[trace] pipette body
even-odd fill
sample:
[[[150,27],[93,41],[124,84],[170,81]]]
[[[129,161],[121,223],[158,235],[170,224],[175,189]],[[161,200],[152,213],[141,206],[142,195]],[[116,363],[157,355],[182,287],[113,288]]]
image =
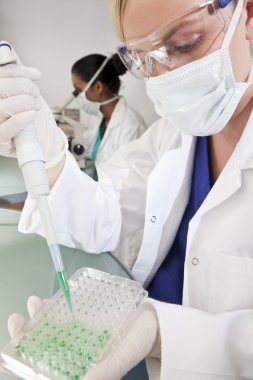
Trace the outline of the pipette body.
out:
[[[66,274],[64,268],[59,246],[57,243],[56,236],[51,215],[48,204],[47,197],[50,191],[44,163],[44,156],[40,146],[37,140],[36,131],[32,124],[19,133],[15,138],[16,153],[19,166],[21,168],[27,190],[31,198],[35,200],[41,219],[42,225],[44,229],[49,249],[57,275],[60,286],[70,311],[72,311],[71,297]],[[5,65],[11,63],[16,63],[16,59],[14,55],[10,44],[6,42],[0,42],[0,65]]]

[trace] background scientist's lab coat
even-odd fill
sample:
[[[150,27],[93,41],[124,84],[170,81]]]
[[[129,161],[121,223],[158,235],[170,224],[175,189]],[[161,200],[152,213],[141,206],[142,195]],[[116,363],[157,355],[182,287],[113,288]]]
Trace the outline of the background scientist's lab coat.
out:
[[[145,122],[141,116],[131,107],[127,103],[123,97],[120,97],[107,126],[96,156],[96,164],[105,162],[124,144],[141,136],[147,127]],[[90,118],[88,123],[85,127],[83,134],[85,150],[85,156],[90,158],[97,138],[100,124],[103,118],[101,113],[100,116]]]
[[[253,379],[253,194],[253,113],[241,138],[226,166],[203,203],[191,221],[189,227],[185,263],[183,306],[154,302],[160,325],[162,354],[161,362],[148,359],[148,364],[152,371],[158,365],[161,377],[150,376],[150,379],[170,380],[234,380]],[[131,266],[136,278],[147,286],[168,253],[172,244],[188,201],[190,189],[196,139],[183,134],[164,120],[160,120],[148,129],[141,138],[121,148],[109,162],[99,166],[99,182],[95,182],[79,170],[75,161],[69,153],[63,170],[49,196],[50,206],[57,230],[57,237],[62,244],[81,247],[91,252],[109,251],[114,249],[119,239],[124,240],[144,224],[144,230],[142,246],[137,257],[121,258]],[[26,203],[20,222],[20,231],[43,233],[34,203],[30,198]]]

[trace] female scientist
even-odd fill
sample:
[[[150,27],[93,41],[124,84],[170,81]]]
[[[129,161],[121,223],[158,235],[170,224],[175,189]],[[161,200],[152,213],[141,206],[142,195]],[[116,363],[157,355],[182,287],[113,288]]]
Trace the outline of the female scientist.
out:
[[[106,57],[99,54],[91,54],[77,61],[72,68],[72,81],[75,88],[79,93],[77,100],[81,110],[90,115],[94,115],[98,117],[98,121],[94,122],[93,117],[90,125],[84,129],[84,139],[85,149],[88,154],[96,164],[107,161],[119,148],[122,145],[141,136],[146,128],[145,122],[139,114],[127,104],[124,98],[118,95],[121,83],[119,77],[128,71],[116,53],[111,57]]]
[[[114,352],[88,373],[86,380],[119,380],[128,370],[146,356],[150,379],[171,380],[232,380],[253,379],[253,241],[252,237],[253,211],[252,191],[253,187],[253,91],[251,71],[252,63],[249,44],[253,37],[253,2],[249,0],[184,0],[111,0],[111,9],[115,25],[124,44],[119,49],[119,54],[131,72],[145,80],[147,91],[162,119],[154,124],[140,139],[121,148],[99,171],[99,182],[96,183],[79,171],[69,152],[65,158],[63,147],[55,152],[54,166],[50,170],[50,180],[53,187],[49,199],[61,243],[94,252],[113,250],[119,241],[126,239],[140,227],[144,226],[143,242],[138,256],[132,258],[131,267],[135,276],[149,291],[150,296]],[[8,93],[4,78],[11,77],[13,89],[6,103],[2,102],[1,110],[12,116],[2,122],[0,128],[1,141],[7,145],[24,123],[25,113],[35,114],[37,89],[27,78],[35,79],[32,69],[20,68],[13,80],[14,68],[8,72],[3,67],[0,82],[3,93]],[[33,201],[28,198],[20,223],[20,231],[43,233]],[[12,95],[24,98],[28,88],[32,88],[29,101],[10,106]],[[20,327],[21,317],[11,317],[9,323],[12,333]],[[29,303],[31,313],[40,306],[40,301],[32,298]],[[48,136],[55,131],[55,125],[46,125]],[[42,147],[48,146],[48,139],[41,138]],[[129,263],[129,257],[122,257],[124,261]],[[26,111],[28,102],[32,111]]]

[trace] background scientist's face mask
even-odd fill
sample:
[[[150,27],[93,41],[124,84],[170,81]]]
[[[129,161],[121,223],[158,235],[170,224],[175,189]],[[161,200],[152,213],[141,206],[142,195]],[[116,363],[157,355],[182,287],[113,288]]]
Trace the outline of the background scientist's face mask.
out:
[[[231,118],[237,106],[250,84],[251,83],[237,83],[233,74],[229,52],[229,46],[240,17],[243,6],[243,0],[239,0],[220,49],[200,59],[179,68],[175,70],[159,76],[146,79],[146,85],[147,93],[153,103],[158,114],[168,120],[174,125],[181,129],[184,133],[197,136],[205,136],[215,134],[221,131],[226,125]]]
[[[90,115],[94,115],[96,116],[99,114],[101,106],[110,103],[116,99],[118,99],[118,96],[116,95],[111,98],[106,100],[107,101],[99,102],[91,101],[87,99],[86,94],[87,92],[95,81],[96,79],[102,71],[108,62],[110,58],[109,57],[104,60],[102,64],[87,84],[84,91],[79,94],[76,100],[77,100],[80,109],[84,111],[86,113]]]

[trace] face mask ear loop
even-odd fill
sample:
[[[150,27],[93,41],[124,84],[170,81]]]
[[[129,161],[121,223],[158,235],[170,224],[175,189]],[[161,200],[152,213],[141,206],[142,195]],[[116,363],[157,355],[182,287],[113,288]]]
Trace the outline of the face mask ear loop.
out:
[[[107,57],[103,62],[102,64],[95,73],[92,77],[88,82],[83,92],[85,93],[83,94],[85,94],[94,82],[96,78],[97,78],[104,68],[110,59],[112,57]]]
[[[120,98],[120,96],[116,94],[114,94],[114,96],[110,99],[107,100],[103,102],[100,102],[100,105],[105,105],[110,103],[114,101],[115,100]]]
[[[229,46],[235,31],[237,26],[242,12],[244,1],[245,0],[239,0],[232,17],[226,33],[222,44],[222,48],[228,48]]]

